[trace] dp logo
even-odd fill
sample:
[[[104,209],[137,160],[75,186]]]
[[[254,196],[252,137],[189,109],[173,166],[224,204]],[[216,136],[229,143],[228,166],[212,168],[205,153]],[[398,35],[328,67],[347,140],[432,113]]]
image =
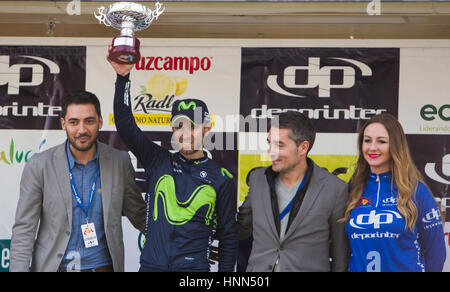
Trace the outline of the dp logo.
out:
[[[324,66],[320,67],[320,57],[308,57],[308,66],[289,66],[284,69],[282,78],[284,87],[288,89],[305,89],[318,88],[318,97],[322,97],[326,98],[330,97],[330,91],[334,88],[352,88],[355,84],[355,68],[348,65],[352,65],[360,69],[362,76],[372,76],[372,71],[370,67],[363,63],[352,59],[332,57],[329,59],[339,60],[345,62],[348,66]],[[282,88],[277,82],[278,76],[276,75],[269,75],[267,81],[268,87],[272,90],[283,95],[295,97],[306,97],[306,96],[294,94]],[[332,84],[331,79],[332,71],[341,71],[343,78],[341,84]],[[306,84],[300,84],[296,81],[297,73],[300,71],[307,71],[307,80]]]
[[[43,83],[44,75],[44,66],[40,64],[15,64],[9,67],[10,61],[9,56],[5,55],[0,55],[0,86],[4,85],[8,85],[7,92],[8,95],[18,95],[20,87],[29,86],[37,86]],[[32,59],[42,63],[49,68],[51,74],[60,74],[60,69],[58,65],[52,61],[44,58],[33,56],[18,56],[20,57]],[[27,69],[31,69],[31,80],[25,81],[21,81],[21,77],[22,69]]]

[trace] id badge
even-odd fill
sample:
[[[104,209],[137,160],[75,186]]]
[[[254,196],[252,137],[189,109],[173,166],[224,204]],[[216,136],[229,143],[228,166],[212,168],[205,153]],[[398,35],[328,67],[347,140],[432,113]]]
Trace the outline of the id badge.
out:
[[[95,229],[94,223],[86,223],[88,224],[81,225],[81,228],[83,236],[85,247],[88,248],[98,246],[98,242]]]

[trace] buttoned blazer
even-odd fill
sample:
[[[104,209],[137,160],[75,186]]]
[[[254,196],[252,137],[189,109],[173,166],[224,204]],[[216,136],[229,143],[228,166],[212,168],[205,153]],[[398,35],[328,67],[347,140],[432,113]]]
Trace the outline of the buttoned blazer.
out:
[[[12,232],[10,258],[10,271],[28,271],[31,263],[31,271],[57,271],[67,248],[72,228],[72,197],[66,151],[66,142],[45,151],[32,156],[25,166],[20,183],[20,194]],[[145,228],[146,206],[139,188],[135,183],[135,172],[127,152],[117,150],[105,144],[98,142],[100,164],[101,192],[103,211],[104,226],[107,243],[112,260],[114,271],[124,271],[124,250],[122,224],[122,215],[127,216],[134,227],[144,232]]]
[[[265,173],[267,167],[254,170],[249,177],[249,192],[244,202],[239,209],[238,218],[238,234],[241,240],[253,235],[252,249],[246,271],[268,272],[272,271],[278,259],[280,271],[346,271],[349,257],[349,247],[344,228],[344,223],[338,223],[338,219],[343,218],[345,205],[348,198],[348,187],[346,183],[314,163],[313,173],[302,204],[285,235],[283,240],[281,240],[276,226],[272,208],[270,188]]]

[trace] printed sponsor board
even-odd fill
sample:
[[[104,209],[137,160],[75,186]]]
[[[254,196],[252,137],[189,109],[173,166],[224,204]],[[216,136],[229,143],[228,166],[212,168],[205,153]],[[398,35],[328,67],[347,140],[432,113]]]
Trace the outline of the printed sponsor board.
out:
[[[66,132],[53,130],[42,131],[30,130],[0,130],[0,187],[1,185],[0,200],[1,204],[0,209],[0,238],[10,239],[14,222],[16,208],[19,197],[20,185],[20,181],[22,176],[22,172],[28,160],[34,155],[64,141]]]
[[[237,126],[232,125],[226,129],[224,123],[227,115],[238,116],[239,108],[240,48],[222,47],[215,48],[175,47],[148,47],[142,46],[141,51],[142,58],[135,65],[130,74],[131,85],[130,90],[131,108],[137,123],[143,130],[162,131],[171,131],[170,124],[170,116],[172,105],[177,99],[194,98],[203,100],[207,105],[213,122],[217,127],[215,131],[233,132]],[[86,88],[101,97],[105,121],[104,130],[115,130],[113,106],[114,86],[116,75],[109,63],[105,62],[106,49],[102,47],[89,47],[87,53],[89,58]]]
[[[387,112],[397,116],[398,106],[399,49],[380,48],[242,48],[241,90],[240,113],[245,117],[251,117],[248,124],[241,124],[240,131],[255,131],[252,123],[266,120],[286,110],[295,110],[305,113],[311,118],[318,132],[345,132],[350,133],[357,132],[361,123],[378,113]]]
[[[337,176],[348,183],[354,171],[354,165],[358,156],[352,155],[308,155],[317,165],[326,169],[331,173]],[[239,205],[243,203],[248,193],[249,187],[247,183],[248,175],[252,169],[259,167],[265,167],[271,165],[270,158],[265,154],[239,154],[239,186],[238,201]]]
[[[430,103],[425,103],[420,109],[420,118],[417,119],[421,122],[418,126],[418,132],[425,134],[450,134],[450,103],[440,103],[436,104]]]
[[[450,135],[450,97],[449,99],[450,85],[448,78],[450,75],[450,48],[401,48],[401,55],[399,93],[399,113],[398,118],[407,134],[438,135]]]
[[[85,89],[86,47],[80,46],[1,46],[0,51],[0,129],[59,129],[59,119],[63,99],[68,93]]]
[[[450,212],[448,211],[450,207],[450,153],[449,149],[450,143],[449,135],[416,135],[408,134],[407,138],[412,157],[417,167],[424,177],[426,183],[435,197],[435,199],[441,203],[441,210],[445,213],[446,221],[450,221]]]
[[[331,172],[340,168],[348,168],[356,153],[355,135],[363,121],[378,112],[389,112],[398,117],[408,135],[412,156],[434,194],[446,210],[450,204],[448,200],[449,172],[447,166],[449,109],[448,105],[450,48],[403,48],[399,49],[345,48],[243,48],[239,46],[227,47],[188,47],[182,45],[169,47],[141,46],[142,58],[131,73],[131,86],[132,104],[135,116],[148,137],[170,149],[171,130],[168,121],[171,105],[177,98],[200,98],[207,101],[211,114],[219,116],[207,149],[217,149],[221,139],[234,146],[212,152],[213,158],[223,164],[239,181],[239,203],[243,201],[247,192],[243,187],[246,175],[252,167],[271,164],[269,157],[240,149],[239,157],[235,145],[238,128],[225,127],[225,115],[242,115],[241,130],[248,131],[252,121],[261,121],[264,116],[273,116],[286,109],[301,110],[310,116],[319,132],[310,156],[319,166],[324,166]],[[115,75],[110,65],[105,61],[106,45],[92,45],[85,47],[60,45],[59,40],[51,40],[48,46],[1,46],[0,51],[0,128],[10,130],[0,130],[0,178],[2,203],[0,215],[0,237],[9,240],[18,197],[21,172],[27,161],[33,154],[65,141],[64,131],[40,131],[44,129],[59,129],[59,109],[63,97],[70,91],[84,89],[92,91],[99,97],[105,122],[100,140],[117,148],[126,150],[115,130],[112,111]],[[138,232],[128,223],[124,225],[124,234],[126,250],[126,271],[136,271],[139,266]],[[139,186],[146,191],[145,172],[132,155]],[[347,181],[351,171],[338,176]],[[0,264],[7,265],[7,256],[2,256]],[[18,129],[36,129],[33,131],[22,131]],[[450,270],[447,262],[444,270]]]

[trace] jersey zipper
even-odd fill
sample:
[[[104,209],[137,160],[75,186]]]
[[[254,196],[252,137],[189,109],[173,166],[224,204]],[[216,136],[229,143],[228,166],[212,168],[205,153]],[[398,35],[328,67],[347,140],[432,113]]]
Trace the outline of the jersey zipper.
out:
[[[381,184],[379,176],[379,174],[377,174],[376,182],[378,182],[377,198],[376,207],[378,207],[379,200],[379,196],[380,192]]]

